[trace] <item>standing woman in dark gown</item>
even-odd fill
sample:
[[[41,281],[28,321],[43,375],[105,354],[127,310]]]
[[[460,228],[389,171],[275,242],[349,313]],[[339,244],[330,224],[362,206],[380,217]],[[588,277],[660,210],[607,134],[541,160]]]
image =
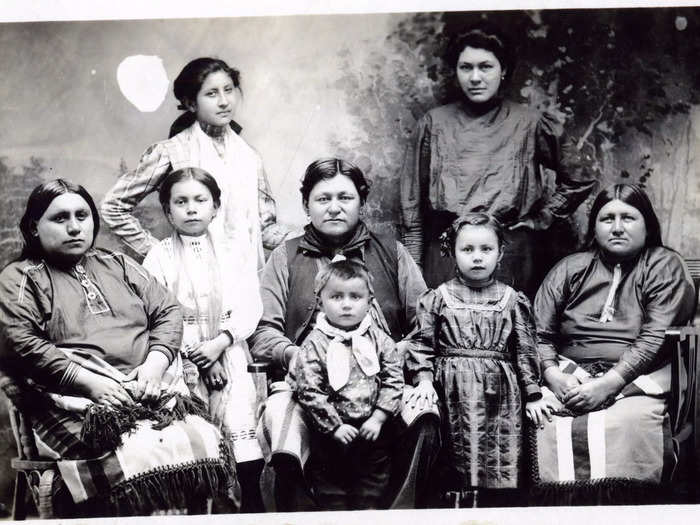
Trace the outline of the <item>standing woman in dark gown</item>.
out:
[[[454,260],[441,258],[439,236],[457,216],[470,212],[484,212],[494,216],[506,227],[505,250],[497,275],[498,279],[532,296],[537,288],[540,271],[535,251],[537,232],[547,230],[556,217],[563,218],[571,214],[590,192],[594,181],[574,179],[560,163],[560,140],[562,125],[552,113],[538,110],[504,99],[503,90],[514,69],[513,55],[504,37],[490,26],[481,24],[471,28],[451,45],[447,57],[463,96],[458,101],[429,110],[418,122],[401,177],[401,206],[404,244],[423,270],[427,285],[432,288],[453,276]],[[547,194],[543,167],[556,171],[556,187],[553,193]]]

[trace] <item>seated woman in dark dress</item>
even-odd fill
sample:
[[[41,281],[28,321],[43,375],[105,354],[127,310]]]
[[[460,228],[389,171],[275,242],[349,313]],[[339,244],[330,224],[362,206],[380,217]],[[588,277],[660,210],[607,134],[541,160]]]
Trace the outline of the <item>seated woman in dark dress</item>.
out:
[[[257,330],[249,340],[255,360],[271,361],[284,372],[298,353],[301,344],[313,328],[319,308],[314,292],[314,280],[319,269],[339,255],[362,260],[367,267],[375,290],[369,314],[399,345],[415,325],[416,299],[426,288],[417,266],[405,248],[393,236],[379,234],[368,228],[359,216],[369,192],[369,186],[360,168],[342,159],[319,159],[308,166],[301,187],[303,205],[310,219],[303,236],[288,240],[271,253],[261,280],[263,314]],[[299,488],[303,483],[300,472],[308,457],[308,429],[301,408],[293,401],[291,392],[280,392],[270,396],[263,419],[267,444],[277,477],[276,502],[278,511],[311,510],[316,506]],[[437,452],[437,423],[428,417],[417,417],[408,427],[399,428],[396,444],[392,453],[393,468],[385,505],[397,508],[409,508],[425,504],[428,468]],[[417,416],[426,407],[420,406],[412,415]],[[407,399],[412,407],[417,403]]]
[[[129,515],[175,508],[203,506],[207,497],[225,494],[232,487],[233,464],[218,430],[198,415],[201,409],[188,397],[179,351],[183,321],[176,301],[157,281],[129,257],[93,247],[100,226],[93,199],[83,187],[58,179],[39,185],[30,196],[20,226],[25,243],[23,254],[0,273],[0,368],[18,384],[22,392],[15,401],[32,424],[40,454],[57,460],[61,477],[75,505],[68,503],[69,512],[91,515]]]
[[[671,379],[670,364],[663,350],[665,331],[671,326],[685,324],[692,317],[695,300],[693,284],[681,256],[662,245],[659,223],[648,197],[638,186],[621,184],[608,187],[597,196],[590,213],[588,235],[590,249],[565,258],[552,269],[539,289],[534,304],[538,335],[538,351],[543,364],[545,384],[559,401],[560,411],[536,433],[535,476],[538,489],[547,489],[558,502],[629,503],[635,488],[667,481],[677,461],[671,443],[667,398]],[[619,487],[617,495],[610,488]],[[577,499],[586,493],[587,500]]]

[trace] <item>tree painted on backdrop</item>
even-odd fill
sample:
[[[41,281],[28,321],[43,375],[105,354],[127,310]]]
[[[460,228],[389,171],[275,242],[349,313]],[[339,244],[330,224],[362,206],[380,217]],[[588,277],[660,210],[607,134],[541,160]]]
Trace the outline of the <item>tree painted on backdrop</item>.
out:
[[[379,49],[370,52],[359,64],[349,47],[343,53],[343,73],[336,86],[345,91],[348,114],[354,118],[359,132],[350,137],[333,137],[331,143],[339,153],[361,165],[375,185],[366,208],[367,221],[376,228],[394,232],[399,215],[397,178],[403,164],[406,147],[417,119],[434,106],[452,101],[459,95],[452,69],[442,60],[450,39],[482,18],[500,27],[515,45],[518,61],[506,94],[511,99],[553,112],[564,124],[562,148],[565,164],[597,179],[601,187],[613,182],[635,182],[647,188],[661,217],[666,241],[686,253],[700,255],[700,244],[681,233],[700,227],[700,182],[696,179],[695,152],[700,145],[700,110],[696,109],[700,92],[700,75],[696,67],[696,57],[700,55],[700,9],[626,9],[614,10],[523,11],[451,13],[420,13],[402,17]],[[555,227],[570,229],[581,242],[592,197],[581,207],[570,221]]]

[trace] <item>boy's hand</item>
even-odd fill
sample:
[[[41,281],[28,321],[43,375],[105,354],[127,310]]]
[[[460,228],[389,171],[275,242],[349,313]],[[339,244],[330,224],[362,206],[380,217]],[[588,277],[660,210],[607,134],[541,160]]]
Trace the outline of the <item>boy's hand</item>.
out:
[[[368,441],[372,442],[377,440],[381,431],[383,425],[387,418],[387,415],[381,410],[375,409],[373,413],[362,425],[359,430],[359,436]]]
[[[527,416],[535,425],[541,429],[544,428],[545,417],[550,422],[552,422],[552,412],[562,407],[560,402],[550,396],[526,403],[526,412]]]
[[[341,424],[335,431],[333,434],[333,438],[337,441],[344,445],[349,445],[358,435],[358,429],[348,424]]]
[[[213,365],[206,370],[204,374],[204,382],[208,389],[213,390],[222,390],[227,383],[227,376],[225,371],[220,362],[216,361]]]

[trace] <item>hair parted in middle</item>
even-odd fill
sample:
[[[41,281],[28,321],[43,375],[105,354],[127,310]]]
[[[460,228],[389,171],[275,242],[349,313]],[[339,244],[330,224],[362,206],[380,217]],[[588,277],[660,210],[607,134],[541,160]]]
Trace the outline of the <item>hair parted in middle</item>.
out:
[[[365,204],[370,188],[370,184],[359,167],[348,161],[339,158],[329,157],[315,160],[307,168],[305,172],[300,190],[304,205],[308,204],[309,196],[313,189],[320,181],[330,179],[339,174],[344,175],[351,179],[355,186],[360,198],[361,205]]]
[[[511,77],[516,64],[515,56],[511,44],[505,34],[501,32],[497,26],[487,21],[482,21],[469,27],[453,39],[449,45],[445,54],[444,59],[451,69],[456,69],[458,60],[465,48],[470,47],[477,49],[483,49],[492,53],[497,58],[504,73],[503,85],[506,85]]]
[[[195,167],[190,167],[171,171],[165,178],[161,184],[159,190],[159,200],[162,208],[165,213],[170,212],[169,205],[172,188],[176,183],[189,179],[199,182],[205,186],[210,192],[216,208],[219,208],[221,204],[221,190],[213,176],[205,170]]]
[[[595,228],[599,212],[605,205],[613,200],[619,200],[626,204],[635,208],[639,211],[644,219],[647,233],[645,247],[663,246],[660,223],[649,198],[645,191],[637,184],[613,184],[600,191],[593,202],[589,213],[588,228],[586,238],[586,245],[592,248],[595,244]]]
[[[90,242],[93,247],[100,228],[100,217],[95,203],[91,195],[83,186],[61,178],[57,178],[43,183],[34,188],[27,201],[25,211],[20,221],[19,227],[25,244],[19,259],[33,258],[40,259],[45,255],[39,237],[34,234],[36,224],[44,214],[54,199],[64,194],[72,193],[78,195],[84,199],[91,211],[93,224],[93,237]]]
[[[373,296],[372,278],[363,262],[357,259],[344,258],[332,261],[318,272],[315,278],[314,285],[314,292],[317,298],[318,298],[330,279],[333,277],[345,281],[357,278],[362,279],[366,284],[371,295]]]
[[[171,125],[169,137],[172,137],[193,124],[197,118],[191,109],[196,103],[197,96],[207,76],[218,71],[222,71],[230,77],[234,87],[242,93],[240,82],[240,72],[220,59],[209,57],[200,57],[187,63],[175,79],[173,83],[174,96],[179,102],[178,109],[184,111]],[[232,121],[230,125],[237,134],[241,129]]]
[[[468,225],[475,226],[483,226],[493,230],[498,239],[499,248],[502,252],[505,243],[503,226],[494,216],[480,212],[470,212],[459,217],[439,236],[440,244],[440,252],[443,257],[455,256],[455,247],[457,238],[461,229]]]

